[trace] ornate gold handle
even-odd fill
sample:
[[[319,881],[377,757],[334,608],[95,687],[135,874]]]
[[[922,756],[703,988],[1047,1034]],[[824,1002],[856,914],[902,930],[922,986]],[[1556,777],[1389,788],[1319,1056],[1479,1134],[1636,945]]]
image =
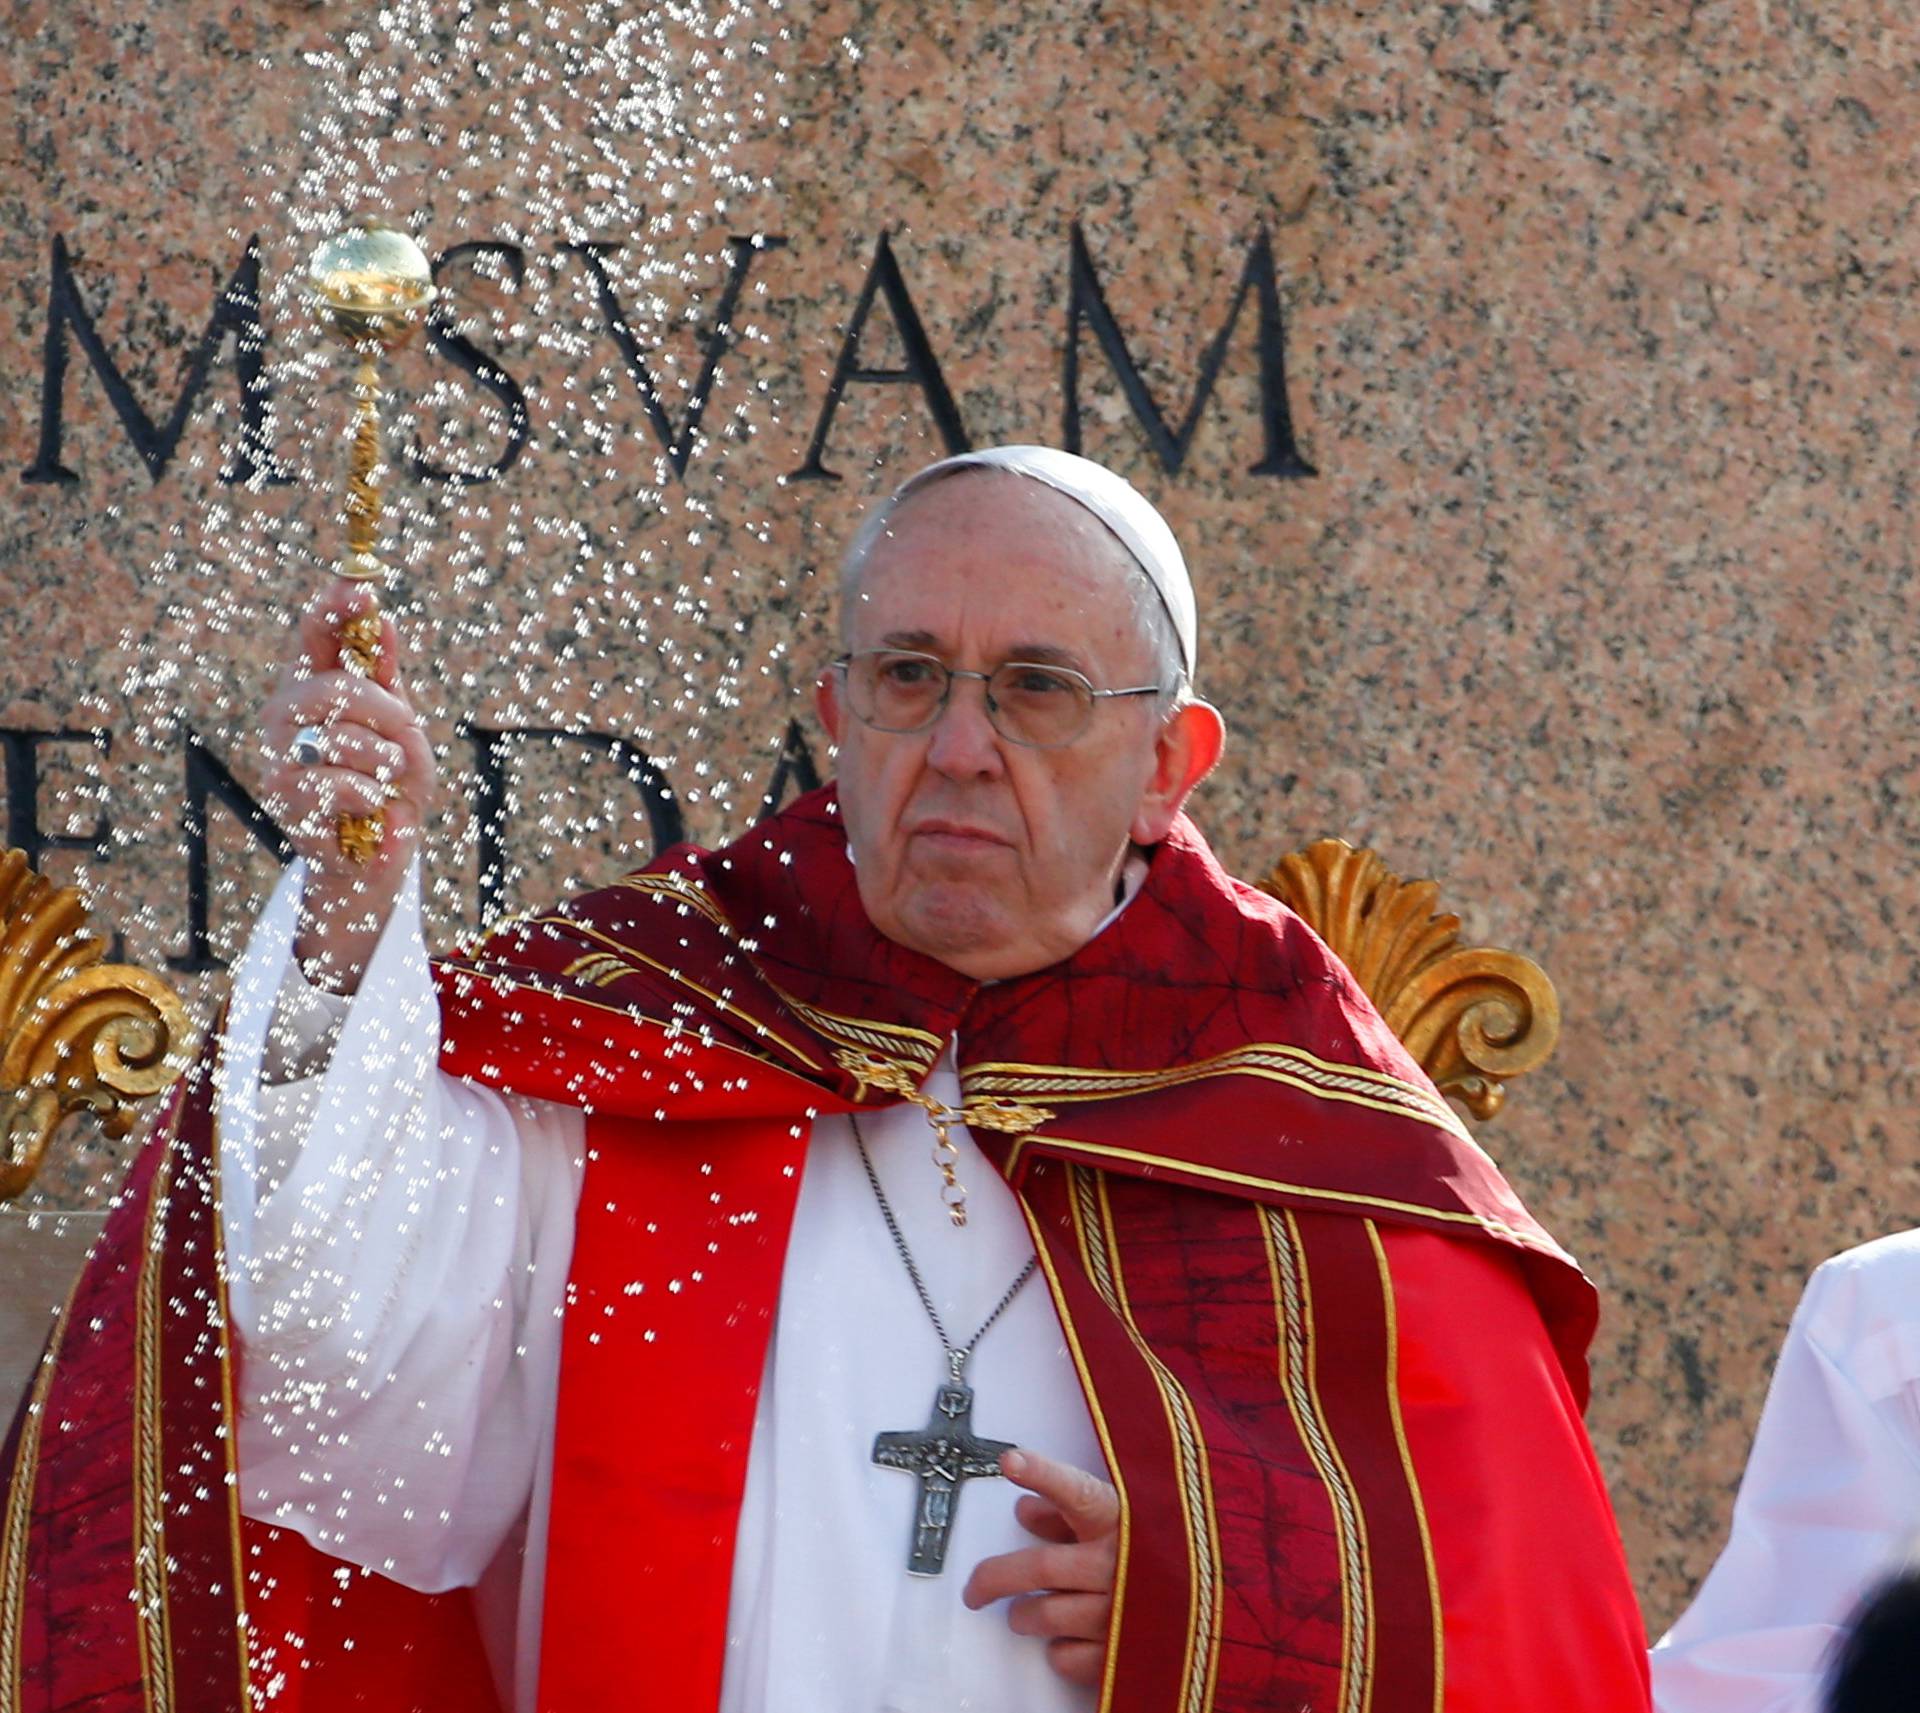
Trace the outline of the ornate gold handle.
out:
[[[377,553],[382,504],[379,484],[381,452],[379,355],[402,346],[414,336],[435,294],[429,261],[416,243],[401,232],[365,225],[343,231],[320,247],[309,268],[315,315],[327,335],[356,354],[354,430],[346,499],[347,544],[340,571],[346,579],[376,583],[385,573]],[[339,632],[343,668],[364,677],[376,676],[384,628],[377,603],[343,623]],[[379,851],[384,831],[384,814],[339,814],[336,830],[339,849],[355,863],[367,862]]]
[[[378,406],[379,378],[377,360],[364,353],[355,377],[356,417],[346,500],[347,550],[340,569],[343,577],[376,585],[383,569],[376,553],[381,513],[381,498],[378,480],[381,446]],[[368,608],[346,619],[338,631],[343,668],[359,677],[376,678],[383,630],[382,616],[376,599]],[[384,835],[384,814],[358,815],[342,811],[337,817],[336,834],[339,850],[355,863],[364,864],[377,853]]]

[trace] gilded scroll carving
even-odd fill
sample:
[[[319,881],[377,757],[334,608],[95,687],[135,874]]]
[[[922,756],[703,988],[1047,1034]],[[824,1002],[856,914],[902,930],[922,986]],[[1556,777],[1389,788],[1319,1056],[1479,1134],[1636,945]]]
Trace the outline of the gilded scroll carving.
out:
[[[106,942],[91,932],[86,907],[75,889],[58,887],[31,868],[22,850],[0,853],[0,1200],[14,1200],[33,1182],[57,1126],[74,1112],[91,1112],[111,1136],[124,1136],[135,1124],[137,1103],[167,1088],[188,1064],[188,1017],[181,1001],[161,978],[135,966],[102,962]]]
[[[1357,849],[1338,839],[1323,839],[1282,859],[1260,886],[1298,913],[1344,962],[1392,1029],[1442,1092],[1460,1101],[1478,1119],[1492,1118],[1505,1103],[1507,1082],[1543,1064],[1556,1046],[1561,1022],[1557,995],[1543,968],[1515,951],[1459,945],[1460,918],[1438,912],[1439,892],[1433,881],[1402,881],[1371,849]]]

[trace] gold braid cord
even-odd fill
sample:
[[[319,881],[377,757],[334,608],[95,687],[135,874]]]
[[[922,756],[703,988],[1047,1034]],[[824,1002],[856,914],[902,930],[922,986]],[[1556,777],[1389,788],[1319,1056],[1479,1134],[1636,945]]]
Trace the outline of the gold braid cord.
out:
[[[941,1198],[955,1227],[967,1225],[966,1190],[957,1180],[958,1149],[949,1132],[954,1123],[1015,1135],[1025,1135],[1056,1115],[1047,1109],[999,1099],[964,1102],[960,1108],[949,1107],[920,1089],[911,1067],[870,1052],[840,1048],[833,1054],[838,1065],[855,1079],[855,1101],[863,1101],[870,1088],[894,1094],[924,1110],[935,1137],[932,1156],[941,1177]]]
[[[1397,1036],[1442,1092],[1460,1101],[1478,1120],[1494,1117],[1505,1102],[1507,1081],[1539,1067],[1553,1053],[1560,1031],[1559,1003],[1553,985],[1540,965],[1513,951],[1460,946],[1458,916],[1437,914],[1438,888],[1432,881],[1403,881],[1389,870],[1376,852],[1327,838],[1284,857],[1260,885],[1302,917],[1340,958]]]
[[[105,942],[91,932],[87,910],[75,889],[57,887],[30,867],[24,852],[10,848],[0,855],[0,1200],[16,1199],[31,1183],[63,1118],[82,1110],[96,1114],[110,1136],[124,1136],[135,1124],[135,1104],[166,1089],[189,1064],[187,1015],[183,1004],[163,980],[138,967],[101,962]]]

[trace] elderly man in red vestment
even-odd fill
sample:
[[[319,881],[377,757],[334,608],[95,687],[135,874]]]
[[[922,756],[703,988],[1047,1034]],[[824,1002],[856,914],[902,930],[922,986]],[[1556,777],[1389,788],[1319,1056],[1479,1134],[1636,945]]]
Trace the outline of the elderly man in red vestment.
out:
[[[435,764],[386,647],[375,679],[343,674],[327,613],[308,619],[305,667],[267,711],[273,795],[302,849],[238,968],[220,1052],[181,1088],[62,1321],[12,1441],[0,1577],[0,1706],[51,1710],[256,1707],[914,1713],[966,1708],[1473,1713],[1541,1706],[1621,1713],[1646,1705],[1643,1640],[1604,1490],[1580,1423],[1593,1296],[1324,948],[1284,907],[1225,876],[1181,808],[1221,750],[1220,717],[1190,692],[1198,635],[1188,574],[1165,522],[1120,478],[1061,452],[1011,447],[936,464],[876,511],[847,557],[843,654],[819,683],[839,779],[715,852],[687,848],[430,967],[419,940],[417,849]],[[385,842],[363,867],[337,851],[334,817],[382,809]]]

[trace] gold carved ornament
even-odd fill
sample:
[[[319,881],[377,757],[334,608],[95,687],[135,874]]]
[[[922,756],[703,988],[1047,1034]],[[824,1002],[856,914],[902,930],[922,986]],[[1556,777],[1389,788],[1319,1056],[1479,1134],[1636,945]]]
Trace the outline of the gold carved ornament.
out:
[[[10,848],[0,855],[0,1200],[15,1200],[31,1184],[60,1122],[80,1110],[94,1114],[111,1137],[125,1136],[134,1126],[136,1104],[168,1088],[190,1063],[186,1007],[163,980],[139,967],[101,962],[106,942],[91,932],[87,909],[76,890],[58,887],[32,869],[23,851]]]
[[[1402,1043],[1443,1093],[1460,1101],[1476,1119],[1491,1119],[1504,1106],[1507,1082],[1542,1065],[1555,1049],[1560,1031],[1559,1001],[1553,985],[1540,965],[1513,951],[1459,945],[1460,918],[1437,913],[1438,889],[1432,881],[1406,881],[1393,874],[1376,852],[1325,838],[1282,859],[1260,886],[1296,911],[1342,961]]]

